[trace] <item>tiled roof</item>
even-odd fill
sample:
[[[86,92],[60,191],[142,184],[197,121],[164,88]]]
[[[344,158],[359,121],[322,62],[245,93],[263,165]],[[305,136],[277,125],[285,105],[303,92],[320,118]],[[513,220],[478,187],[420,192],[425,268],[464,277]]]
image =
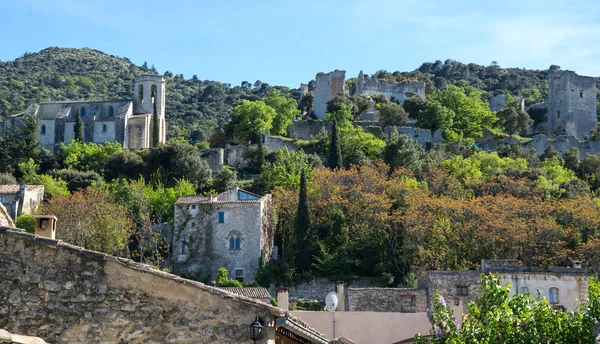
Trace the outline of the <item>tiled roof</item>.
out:
[[[239,288],[229,287],[219,288],[221,289],[238,295],[245,296],[251,298],[271,298],[271,296],[266,288],[258,287],[249,287]]]
[[[190,195],[188,196],[183,196],[178,199],[175,203],[178,204],[193,204],[198,203],[205,202],[210,200],[210,198],[200,195]]]

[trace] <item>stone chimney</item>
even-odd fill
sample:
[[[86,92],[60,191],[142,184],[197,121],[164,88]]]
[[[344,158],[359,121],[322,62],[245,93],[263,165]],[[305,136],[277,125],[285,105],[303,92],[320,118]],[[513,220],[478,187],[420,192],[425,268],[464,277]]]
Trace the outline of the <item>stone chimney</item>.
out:
[[[53,215],[34,215],[35,223],[35,235],[51,239],[55,239],[57,217]]]
[[[277,291],[277,298],[278,308],[279,308],[286,311],[289,310],[289,292],[287,288],[278,288]]]
[[[573,263],[573,268],[576,269],[581,269],[582,267],[582,261],[578,260],[574,260]]]
[[[337,282],[336,285],[336,292],[338,296],[338,307],[337,311],[340,312],[344,312],[345,310],[345,299],[344,286],[344,282]]]

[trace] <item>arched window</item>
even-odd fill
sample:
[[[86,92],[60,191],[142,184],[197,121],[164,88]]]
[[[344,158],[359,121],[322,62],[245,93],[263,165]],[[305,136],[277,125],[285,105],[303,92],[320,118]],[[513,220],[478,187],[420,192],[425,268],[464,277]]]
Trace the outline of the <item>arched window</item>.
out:
[[[144,95],[143,96],[144,91],[143,89],[143,85],[139,85],[138,88],[138,99],[139,103],[143,103],[143,99]]]
[[[528,293],[529,293],[529,290],[527,286],[521,286],[519,289],[519,294]]]
[[[85,117],[86,113],[86,110],[83,106],[80,111],[80,116],[81,118]]]
[[[103,124],[102,131],[105,132],[107,131],[107,125],[105,124]]]
[[[555,287],[553,287],[549,289],[549,303],[552,304],[558,304],[559,302],[559,289]]]
[[[113,118],[114,116],[114,110],[113,106],[110,106],[108,110],[108,114],[109,118]]]
[[[46,133],[46,127],[47,126],[43,125],[41,127],[41,135],[45,135]]]
[[[230,232],[228,236],[227,235],[228,246],[230,250],[240,250],[241,248],[241,236],[239,232],[235,230]]]
[[[152,85],[151,88],[151,102],[154,103],[156,99],[157,95],[157,89],[156,85]]]

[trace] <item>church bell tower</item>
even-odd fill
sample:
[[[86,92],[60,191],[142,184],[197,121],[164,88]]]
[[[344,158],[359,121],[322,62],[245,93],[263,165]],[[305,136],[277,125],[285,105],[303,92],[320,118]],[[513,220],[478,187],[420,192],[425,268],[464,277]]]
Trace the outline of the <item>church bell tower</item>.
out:
[[[158,75],[142,75],[135,77],[134,90],[133,115],[138,115],[153,114],[154,108],[154,104],[156,101],[160,128],[160,142],[162,143],[166,142],[165,100],[166,82],[162,76]]]

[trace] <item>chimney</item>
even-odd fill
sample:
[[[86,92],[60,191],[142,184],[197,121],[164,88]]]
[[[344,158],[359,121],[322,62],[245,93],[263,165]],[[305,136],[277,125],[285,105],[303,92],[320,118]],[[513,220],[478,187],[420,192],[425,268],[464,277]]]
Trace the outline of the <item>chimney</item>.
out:
[[[53,215],[34,215],[35,223],[35,235],[51,239],[55,239],[56,227],[57,217]]]
[[[278,288],[277,291],[277,298],[278,308],[279,308],[286,311],[289,310],[289,292],[287,288]]]
[[[582,261],[578,260],[574,260],[576,261],[573,261],[573,268],[576,269],[581,269],[582,267]]]
[[[338,312],[342,312],[345,311],[345,299],[344,286],[344,282],[337,282],[336,285],[336,292],[338,295]]]

